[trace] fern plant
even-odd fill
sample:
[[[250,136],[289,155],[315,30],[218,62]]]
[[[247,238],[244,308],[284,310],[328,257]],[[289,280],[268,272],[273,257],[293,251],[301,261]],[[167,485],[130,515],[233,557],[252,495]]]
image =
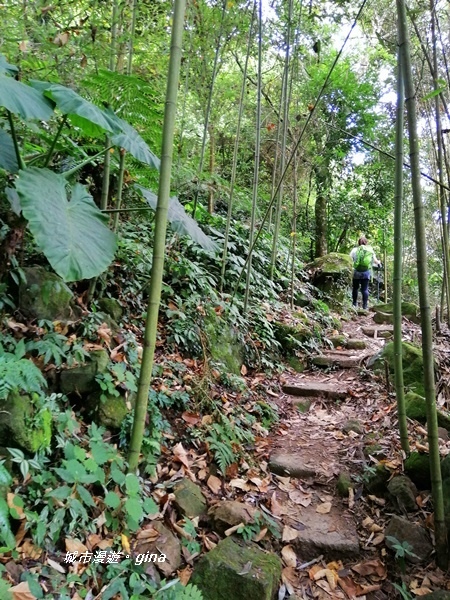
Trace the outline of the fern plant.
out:
[[[15,392],[36,393],[41,394],[46,386],[46,381],[41,372],[34,364],[31,360],[24,358],[25,352],[25,344],[22,339],[17,345],[14,353],[6,352],[1,344],[0,347],[0,400],[5,400],[11,392]]]

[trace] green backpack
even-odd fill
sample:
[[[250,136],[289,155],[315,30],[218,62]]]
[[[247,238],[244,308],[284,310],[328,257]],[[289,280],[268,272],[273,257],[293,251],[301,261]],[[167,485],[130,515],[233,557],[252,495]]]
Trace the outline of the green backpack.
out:
[[[373,257],[373,253],[371,249],[368,249],[363,245],[358,248],[355,259],[354,264],[354,269],[359,272],[363,272],[367,271],[371,269]]]

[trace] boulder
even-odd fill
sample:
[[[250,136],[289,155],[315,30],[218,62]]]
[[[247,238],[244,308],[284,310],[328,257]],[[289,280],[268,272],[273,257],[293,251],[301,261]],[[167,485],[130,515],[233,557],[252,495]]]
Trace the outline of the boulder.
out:
[[[408,392],[405,396],[405,411],[408,418],[416,420],[423,424],[427,421],[426,401],[423,397],[413,392]],[[450,416],[441,411],[437,410],[437,415],[438,425],[444,428],[448,431],[450,431]]]
[[[394,322],[394,318],[393,314],[380,312],[376,312],[373,317],[374,322],[378,324],[393,324]]]
[[[129,411],[124,396],[110,394],[98,390],[88,395],[87,403],[95,421],[99,425],[103,426],[109,430],[119,431]]]
[[[16,392],[11,392],[7,399],[0,401],[0,446],[20,448],[34,455],[39,449],[47,448],[50,446],[52,431],[52,415],[50,409],[43,409],[36,412],[32,398],[28,395],[22,395]]]
[[[401,475],[395,477],[389,482],[387,487],[390,494],[394,497],[399,509],[403,512],[415,512],[418,508],[416,500],[418,493],[417,489],[413,482],[406,476]]]
[[[405,472],[418,488],[422,490],[431,488],[431,481],[430,462],[429,455],[417,452],[413,452],[404,460],[404,466]]]
[[[230,326],[228,322],[223,319],[215,312],[213,308],[209,307],[204,319],[204,332],[208,341],[208,348],[212,358],[215,362],[223,364],[227,372],[239,375],[242,368],[244,351],[243,347],[239,340],[238,331],[234,328]]]
[[[241,600],[273,600],[276,593],[281,575],[282,564],[278,556],[264,552],[255,545],[238,541],[229,537],[220,542],[215,548],[202,557],[195,567],[191,580],[200,590],[205,600],[222,600],[226,599]]]
[[[241,523],[247,524],[252,523],[255,517],[256,509],[250,505],[243,502],[223,500],[211,508],[208,512],[212,519],[215,531],[222,535],[223,535],[226,530]]]
[[[174,488],[175,502],[182,515],[192,518],[205,514],[206,510],[206,501],[200,488],[197,484],[193,483],[190,479],[185,478],[176,484]]]
[[[60,376],[60,389],[62,393],[69,395],[74,393],[80,395],[86,395],[98,390],[98,385],[95,379],[98,373],[105,373],[109,360],[109,356],[106,350],[98,350],[90,353],[90,361],[75,367],[63,370]]]
[[[318,258],[304,267],[311,275],[312,284],[327,296],[327,301],[333,308],[340,308],[348,296],[348,289],[351,284],[353,272],[353,262],[350,256],[346,254],[335,253],[331,253]]]
[[[420,312],[419,307],[415,304],[411,302],[402,302],[401,307],[402,312],[402,316],[406,317],[415,323],[420,323]],[[376,313],[381,313],[393,315],[393,302],[383,304],[379,304],[372,307],[372,310]]]
[[[71,291],[61,278],[57,275],[48,271],[42,267],[29,267],[23,269],[27,283],[21,282],[19,286],[19,310],[27,317],[31,319],[52,321],[59,320],[68,320],[77,318],[76,311],[72,305],[73,295]]]
[[[389,479],[390,475],[390,471],[385,468],[383,464],[378,464],[374,471],[367,473],[364,477],[364,484],[367,491],[372,494],[385,494],[387,487],[387,483]]]
[[[299,343],[300,343],[312,337],[313,333],[306,324],[302,323],[290,324],[277,321],[272,322],[272,326],[276,340],[279,342],[283,355],[287,356],[291,356],[294,354],[295,350],[299,348]]]
[[[100,310],[101,311],[110,317],[116,322],[120,322],[123,313],[123,309],[121,305],[118,300],[111,298],[100,298],[97,303]]]
[[[411,522],[411,520],[397,516],[393,516],[385,530],[386,542],[387,547],[395,551],[395,545],[408,543],[411,548],[409,553],[405,551],[405,560],[411,563],[415,564],[426,561],[432,552],[433,548],[429,535],[426,529],[420,525]],[[389,537],[395,538],[396,541],[390,540]]]
[[[423,372],[423,358],[421,348],[410,343],[406,342],[402,342],[403,373],[405,386],[416,393],[423,395],[424,393]],[[394,346],[393,342],[389,342],[375,355],[368,361],[368,367],[372,368],[373,370],[384,374],[385,370],[385,361],[387,361],[392,378],[394,377]]]

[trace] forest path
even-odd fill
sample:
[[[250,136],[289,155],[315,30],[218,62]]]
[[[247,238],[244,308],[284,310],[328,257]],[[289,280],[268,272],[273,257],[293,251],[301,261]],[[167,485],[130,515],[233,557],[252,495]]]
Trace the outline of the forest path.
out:
[[[363,544],[358,533],[361,517],[357,501],[362,492],[362,486],[357,486],[348,498],[339,488],[350,481],[349,476],[361,473],[371,460],[364,450],[378,423],[386,418],[386,396],[383,383],[365,368],[366,361],[384,345],[390,327],[373,325],[372,312],[355,316],[354,320],[343,323],[343,333],[347,341],[358,340],[357,346],[365,346],[352,351],[339,346],[311,359],[311,368],[303,373],[288,377],[283,383],[283,394],[279,397],[280,425],[271,437],[271,447],[269,467],[279,488],[272,497],[272,510],[284,522],[283,541],[291,544],[302,560],[311,561],[321,555],[330,560],[344,560],[357,557]]]

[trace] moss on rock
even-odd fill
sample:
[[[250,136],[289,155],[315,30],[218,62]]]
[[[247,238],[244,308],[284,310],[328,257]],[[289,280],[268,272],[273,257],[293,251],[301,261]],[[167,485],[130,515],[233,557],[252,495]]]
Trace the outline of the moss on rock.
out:
[[[109,362],[109,356],[106,350],[101,349],[90,353],[90,361],[75,367],[63,370],[60,376],[60,386],[61,392],[67,395],[74,394],[85,395],[93,392],[98,389],[98,385],[95,379],[98,373],[105,373]]]
[[[313,285],[327,295],[330,306],[337,308],[341,307],[348,295],[348,289],[352,279],[353,269],[353,262],[350,256],[346,254],[334,253],[330,253],[317,259],[304,267],[311,273]]]
[[[252,599],[265,600],[272,600],[276,593],[281,575],[281,562],[277,555],[266,553],[256,546],[241,543],[229,537],[220,542],[216,547],[205,555],[196,565],[191,581],[201,590],[204,600],[223,600],[224,598],[236,600],[248,600]]]
[[[237,332],[231,327],[212,309],[209,309],[205,318],[205,331],[208,342],[208,347],[213,360],[224,365],[228,373],[232,373],[239,376],[243,362],[243,349],[238,339]]]
[[[96,391],[88,397],[88,402],[94,415],[94,420],[99,424],[110,430],[119,430],[128,413],[128,410],[125,399],[121,396],[105,394],[100,391]]]
[[[402,355],[404,383],[407,388],[419,394],[424,395],[424,384],[423,380],[424,376],[422,349],[410,343],[406,342],[402,342]],[[389,341],[380,352],[370,359],[368,366],[374,370],[383,373],[385,372],[385,360],[388,364],[390,373],[394,376],[394,343]]]
[[[121,316],[122,318],[123,311],[122,307],[118,300],[111,298],[102,298],[98,300],[98,305],[100,310],[112,318],[116,322],[120,322]]]
[[[411,302],[402,302],[401,307],[402,312],[402,316],[404,316],[416,323],[420,322],[419,311],[419,307],[415,304]],[[393,303],[379,304],[372,307],[372,310],[376,313],[393,314]]]
[[[313,333],[309,327],[301,323],[295,325],[277,321],[272,323],[272,325],[276,339],[281,346],[282,352],[285,356],[292,356],[300,343],[312,337]]]
[[[431,483],[430,460],[428,454],[424,454],[417,452],[412,452],[406,459],[404,462],[404,466],[405,472],[416,485],[420,489],[430,489]]]
[[[0,411],[2,411],[0,422],[0,446],[21,448],[26,451],[32,454],[36,453],[40,448],[48,448],[51,442],[52,430],[52,413],[47,409],[36,411],[32,400],[29,395],[21,395],[18,393],[11,393],[6,400],[0,401]]]
[[[19,308],[23,314],[32,319],[53,321],[56,320],[66,320],[74,317],[74,310],[71,304],[73,299],[73,295],[71,291],[61,278],[54,273],[49,272],[42,267],[31,267],[23,269],[27,283],[21,283],[19,287]]]
[[[426,400],[421,396],[413,392],[408,392],[405,396],[405,406],[406,416],[409,418],[414,419],[423,424],[427,422]],[[437,414],[438,425],[444,428],[448,431],[450,431],[450,417],[438,409]]]

